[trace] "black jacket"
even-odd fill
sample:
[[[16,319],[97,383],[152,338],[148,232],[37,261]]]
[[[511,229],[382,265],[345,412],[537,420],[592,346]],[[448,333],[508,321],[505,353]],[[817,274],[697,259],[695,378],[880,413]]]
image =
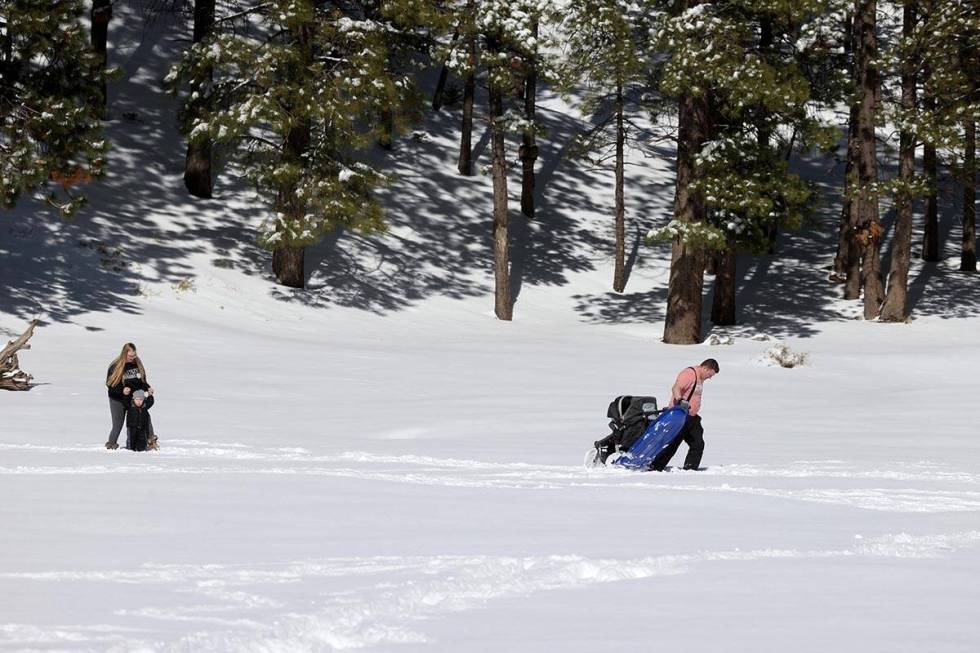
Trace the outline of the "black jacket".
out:
[[[146,391],[150,387],[145,378],[140,374],[138,365],[134,362],[125,364],[123,379],[118,385],[108,387],[108,396],[112,399],[123,402],[126,396],[123,392],[125,387],[129,387],[131,391],[142,390]],[[110,364],[107,373],[107,383],[113,372],[114,364]]]
[[[126,414],[127,438],[127,448],[136,451],[146,451],[149,429],[149,408],[153,406],[154,402],[153,396],[147,395],[143,402],[142,406],[136,406],[131,394],[123,398],[127,408]]]

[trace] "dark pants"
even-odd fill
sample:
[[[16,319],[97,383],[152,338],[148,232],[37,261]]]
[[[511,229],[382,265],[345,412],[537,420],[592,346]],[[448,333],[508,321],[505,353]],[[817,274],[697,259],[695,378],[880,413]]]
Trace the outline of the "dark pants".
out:
[[[677,451],[682,440],[687,444],[689,448],[684,465],[684,469],[698,469],[704,449],[703,429],[700,416],[688,416],[679,436],[673,442],[657,455],[651,464],[650,469],[657,471],[663,471]]]
[[[126,407],[124,403],[115,399],[109,398],[110,410],[112,425],[108,440],[109,443],[116,444],[121,431],[125,423],[126,413]],[[151,438],[154,434],[152,420],[148,424],[148,434]]]

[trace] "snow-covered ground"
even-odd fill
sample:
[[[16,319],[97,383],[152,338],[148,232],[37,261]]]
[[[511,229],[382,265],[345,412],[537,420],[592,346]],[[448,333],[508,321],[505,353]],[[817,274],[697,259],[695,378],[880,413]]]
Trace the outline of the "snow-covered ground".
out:
[[[172,107],[153,88],[179,44],[163,24],[138,41],[117,33],[115,57],[127,73],[114,89],[113,175],[92,192],[92,207],[73,224],[60,224],[36,206],[24,205],[0,223],[0,336],[18,334],[34,314],[44,320],[20,362],[41,384],[28,393],[0,393],[0,650],[364,651],[976,651],[979,644],[980,444],[976,436],[980,311],[976,283],[943,266],[916,269],[911,288],[917,319],[902,326],[853,320],[860,307],[835,299],[838,289],[824,282],[834,231],[825,224],[783,239],[779,258],[745,259],[740,267],[740,327],[714,332],[734,339],[732,345],[673,347],[661,344],[667,249],[640,245],[625,296],[611,294],[608,178],[556,158],[579,119],[554,97],[542,103],[551,139],[542,143],[541,214],[530,226],[517,221],[516,274],[521,286],[512,324],[491,317],[489,179],[460,179],[453,174],[454,111],[431,119],[387,163],[399,176],[387,199],[392,234],[374,239],[341,234],[308,252],[309,291],[290,292],[269,283],[268,256],[252,244],[260,207],[248,194],[231,195],[226,177],[215,201],[192,200],[181,192],[182,145],[173,128]],[[709,356],[719,359],[722,371],[704,389],[706,452],[701,472],[636,473],[581,465],[588,446],[605,433],[605,404],[619,393],[666,394],[676,372]],[[162,446],[158,453],[108,452],[104,370],[126,340],[137,343],[159,402],[152,410]],[[670,202],[669,153],[629,170],[630,227],[639,233],[664,220]],[[765,367],[759,359],[777,340],[811,356],[807,367]],[[811,176],[833,186],[838,170],[818,158],[799,165]],[[829,203],[820,215],[831,222],[838,209]]]

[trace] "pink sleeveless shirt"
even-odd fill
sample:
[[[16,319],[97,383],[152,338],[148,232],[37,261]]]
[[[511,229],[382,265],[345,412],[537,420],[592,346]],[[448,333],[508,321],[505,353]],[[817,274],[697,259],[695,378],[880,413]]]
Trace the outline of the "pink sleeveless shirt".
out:
[[[681,389],[681,398],[686,399],[691,390],[693,384],[694,386],[694,391],[691,397],[689,414],[693,416],[698,414],[701,402],[703,387],[703,381],[697,373],[696,368],[687,367],[678,374],[675,384],[679,384]],[[669,406],[673,407],[675,404],[673,397]]]

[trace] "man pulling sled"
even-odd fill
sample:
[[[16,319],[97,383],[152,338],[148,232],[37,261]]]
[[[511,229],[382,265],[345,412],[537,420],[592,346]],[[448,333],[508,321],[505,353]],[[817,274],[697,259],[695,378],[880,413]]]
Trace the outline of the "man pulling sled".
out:
[[[589,452],[586,462],[591,466],[614,464],[633,469],[664,470],[684,440],[689,448],[684,465],[685,470],[697,470],[704,451],[703,429],[699,413],[704,383],[720,372],[717,360],[708,358],[699,365],[688,367],[681,371],[671,389],[671,401],[666,409],[658,410],[656,398],[651,396],[620,396],[613,400],[607,412],[612,433],[594,444],[594,449]]]

